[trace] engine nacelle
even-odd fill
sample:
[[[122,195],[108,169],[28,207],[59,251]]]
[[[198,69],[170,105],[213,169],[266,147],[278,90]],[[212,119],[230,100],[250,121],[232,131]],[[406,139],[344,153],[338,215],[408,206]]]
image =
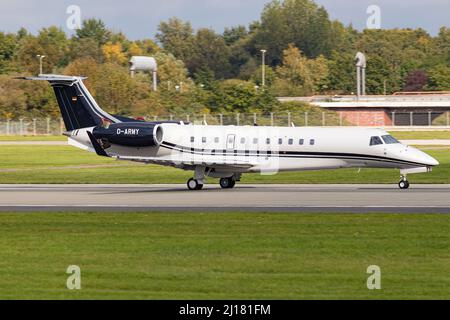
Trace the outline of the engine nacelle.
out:
[[[135,147],[152,147],[159,146],[163,140],[163,129],[159,124],[155,124],[142,122],[143,123],[122,123],[112,124],[108,127],[98,127],[93,130],[93,134],[96,139],[102,140],[103,144],[114,144],[122,146]]]

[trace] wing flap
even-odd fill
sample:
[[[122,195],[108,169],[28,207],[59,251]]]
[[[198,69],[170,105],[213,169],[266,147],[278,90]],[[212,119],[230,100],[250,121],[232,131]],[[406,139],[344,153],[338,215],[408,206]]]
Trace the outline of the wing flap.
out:
[[[246,161],[241,159],[226,160],[228,159],[221,159],[210,157],[210,160],[206,157],[195,159],[197,158],[185,159],[180,159],[173,157],[162,157],[158,158],[150,157],[144,157],[122,156],[115,156],[118,160],[139,162],[144,163],[163,165],[173,166],[186,165],[197,166],[220,167],[240,169],[249,169],[259,164],[255,162]]]

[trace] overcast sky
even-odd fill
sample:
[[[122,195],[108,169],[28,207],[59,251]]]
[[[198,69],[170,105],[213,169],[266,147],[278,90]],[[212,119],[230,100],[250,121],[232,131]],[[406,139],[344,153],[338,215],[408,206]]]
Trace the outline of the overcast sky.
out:
[[[0,31],[16,31],[22,26],[34,32],[43,27],[54,25],[60,26],[70,33],[66,26],[67,17],[66,10],[69,5],[77,5],[82,9],[82,19],[93,17],[100,18],[105,21],[107,25],[115,31],[124,31],[131,39],[154,38],[159,22],[174,16],[191,21],[194,27],[210,27],[220,32],[226,27],[241,24],[247,25],[251,22],[258,19],[264,6],[269,0],[120,0],[0,0]],[[422,27],[435,36],[441,26],[450,26],[450,0],[315,0],[325,7],[333,19],[337,19],[347,24],[351,23],[359,30],[365,28],[368,16],[366,12],[369,5],[378,5],[381,9],[382,19],[381,24],[382,28],[415,28]]]

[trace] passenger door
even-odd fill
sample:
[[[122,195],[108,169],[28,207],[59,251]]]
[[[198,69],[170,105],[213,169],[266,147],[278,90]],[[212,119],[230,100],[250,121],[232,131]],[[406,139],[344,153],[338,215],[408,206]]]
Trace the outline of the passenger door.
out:
[[[230,134],[227,138],[227,144],[226,146],[227,152],[234,152],[235,148],[235,145],[236,135]]]

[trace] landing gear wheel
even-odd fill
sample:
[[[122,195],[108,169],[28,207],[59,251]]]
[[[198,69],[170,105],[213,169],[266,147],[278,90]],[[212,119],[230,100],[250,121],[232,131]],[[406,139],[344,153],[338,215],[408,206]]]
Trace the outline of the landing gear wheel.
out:
[[[200,183],[196,180],[192,178],[187,183],[188,189],[192,191],[198,190],[202,190],[203,188],[203,184],[198,184]]]
[[[222,189],[231,189],[235,187],[236,183],[235,179],[233,178],[223,178],[221,179],[220,180],[220,185]]]
[[[410,185],[410,184],[407,180],[403,180],[399,182],[399,188],[403,190],[405,190],[409,189]]]

